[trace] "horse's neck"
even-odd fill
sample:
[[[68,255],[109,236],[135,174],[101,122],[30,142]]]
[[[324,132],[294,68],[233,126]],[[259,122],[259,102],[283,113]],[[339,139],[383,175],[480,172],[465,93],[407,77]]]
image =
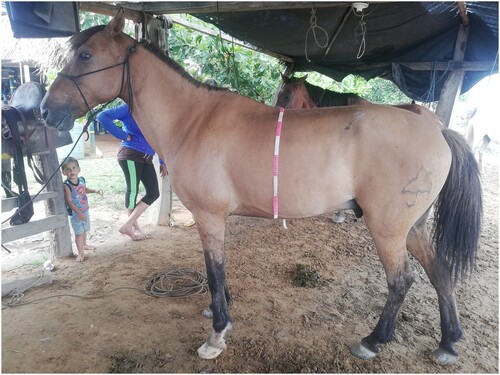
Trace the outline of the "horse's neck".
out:
[[[306,87],[308,92],[311,99],[317,107],[321,107],[342,106],[348,105],[349,99],[353,97],[355,98],[359,97],[355,94],[347,93],[340,93],[333,91],[324,89],[310,84],[306,82]]]
[[[146,50],[138,49],[136,59],[131,60],[131,77],[133,93],[133,115],[140,127],[144,135],[155,151],[166,150],[173,155],[189,131],[193,131],[195,127],[203,123],[204,113],[209,113],[206,107],[211,105],[207,90],[198,88],[167,64]],[[127,95],[122,98],[128,100]]]
[[[293,108],[312,108],[316,107],[316,103],[314,102],[309,94],[307,88],[303,85],[301,85],[296,88],[296,92],[295,97],[296,97]]]

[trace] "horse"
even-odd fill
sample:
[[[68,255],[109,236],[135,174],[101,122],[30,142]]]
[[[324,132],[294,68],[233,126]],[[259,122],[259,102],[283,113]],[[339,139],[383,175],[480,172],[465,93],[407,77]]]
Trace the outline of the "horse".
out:
[[[289,77],[283,74],[281,75],[283,83],[278,92],[276,105],[287,108],[303,108],[326,107],[370,104],[371,102],[354,93],[341,93],[325,89],[311,84],[306,81],[307,75],[299,78],[295,77]]]
[[[299,78],[295,77],[288,77],[282,73],[282,84],[277,94],[276,105],[287,108],[301,108],[305,109],[319,107],[347,106],[352,105],[365,105],[373,103],[353,93],[341,93],[325,89],[311,84],[306,81],[307,75]],[[426,117],[431,121],[440,122],[439,118],[431,111],[422,106],[414,104],[401,104],[394,107],[407,110]],[[345,216],[339,212],[335,212],[332,218],[333,223],[340,223],[345,220]]]
[[[465,133],[465,137],[467,141],[478,161],[480,171],[483,171],[483,155],[488,149],[492,142],[498,145],[498,131],[490,125],[491,119],[492,118],[491,113],[485,113],[485,108],[490,108],[485,106],[481,110],[475,107],[467,111],[463,119],[467,122]]]
[[[311,84],[306,81],[307,75],[299,78],[293,77],[290,78],[282,74],[283,83],[277,94],[276,105],[287,108],[304,108],[327,107],[338,106],[361,105],[373,104],[372,102],[353,93],[341,93],[325,89]],[[426,117],[431,121],[436,121],[440,122],[439,118],[431,111],[423,106],[412,103],[413,104],[402,104],[394,105],[394,107],[404,109]]]
[[[480,179],[476,161],[462,136],[411,112],[387,106],[372,105],[323,108],[305,111],[272,107],[235,93],[202,84],[186,73],[183,68],[150,43],[137,41],[123,33],[124,13],[121,9],[109,23],[82,31],[70,39],[69,59],[49,89],[41,105],[41,111],[47,125],[60,130],[71,129],[75,120],[97,105],[118,97],[127,102],[145,137],[168,166],[173,188],[195,220],[202,244],[211,299],[212,332],[197,351],[201,358],[214,359],[226,348],[225,335],[233,328],[229,308],[232,301],[226,277],[224,239],[226,221],[229,215],[255,216],[272,219],[309,217],[344,208],[358,208],[362,211],[386,274],[388,297],[378,322],[372,332],[350,349],[354,356],[373,359],[379,352],[379,347],[393,338],[400,309],[413,280],[408,252],[421,263],[438,295],[442,337],[434,356],[443,365],[454,362],[458,357],[456,345],[462,334],[454,293],[456,283],[471,273],[474,267],[480,229],[482,208]],[[432,233],[428,232],[426,224],[434,200],[436,204]]]

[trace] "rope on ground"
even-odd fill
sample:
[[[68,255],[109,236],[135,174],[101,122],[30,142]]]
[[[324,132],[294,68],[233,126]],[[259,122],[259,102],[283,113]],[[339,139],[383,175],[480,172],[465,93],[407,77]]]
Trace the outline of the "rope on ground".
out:
[[[166,270],[154,273],[147,280],[143,289],[134,287],[118,287],[100,295],[92,296],[85,296],[70,294],[59,294],[30,300],[22,302],[25,292],[37,284],[43,276],[43,269],[39,279],[31,285],[25,288],[21,291],[17,291],[11,295],[11,300],[6,303],[2,303],[2,308],[22,306],[55,298],[64,297],[69,297],[85,299],[99,299],[119,290],[135,290],[157,298],[179,298],[197,294],[202,295],[208,291],[208,284],[207,277],[203,274],[195,270],[187,268],[179,268],[171,267]]]
[[[156,297],[178,298],[196,294],[205,294],[208,289],[208,284],[207,277],[198,271],[186,268],[170,268],[164,271],[152,274],[146,283],[144,290],[146,294]]]

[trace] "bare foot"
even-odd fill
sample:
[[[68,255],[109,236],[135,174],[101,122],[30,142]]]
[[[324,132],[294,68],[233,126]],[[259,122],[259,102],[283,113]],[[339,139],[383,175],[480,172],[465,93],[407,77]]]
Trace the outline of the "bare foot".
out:
[[[144,240],[145,238],[135,233],[132,227],[127,227],[123,226],[118,229],[118,231],[121,233],[129,236],[132,240],[137,241]]]
[[[84,250],[95,250],[96,248],[95,246],[86,244],[85,246],[84,244]]]
[[[84,260],[84,256],[82,256],[78,255],[76,259],[77,262],[83,262]]]
[[[135,234],[143,240],[152,238],[152,236],[147,234],[146,234],[140,230],[134,230]]]

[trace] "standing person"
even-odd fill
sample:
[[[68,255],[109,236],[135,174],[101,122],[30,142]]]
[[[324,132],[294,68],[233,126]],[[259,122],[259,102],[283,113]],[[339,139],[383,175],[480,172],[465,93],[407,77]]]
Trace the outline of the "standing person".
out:
[[[75,235],[75,242],[77,247],[78,253],[76,260],[80,262],[84,261],[84,250],[92,250],[96,248],[87,244],[87,232],[90,231],[89,207],[87,193],[96,193],[102,196],[102,190],[95,190],[87,187],[85,179],[79,175],[80,169],[78,161],[74,158],[68,157],[62,165],[62,172],[67,178],[64,182],[65,201],[68,208],[71,209],[71,217],[70,221]]]
[[[153,163],[153,157],[155,152],[145,139],[136,122],[132,116],[127,105],[124,104],[119,106],[105,110],[97,116],[98,120],[108,132],[122,141],[117,156],[118,162],[123,171],[126,182],[125,205],[128,211],[128,220],[119,228],[119,232],[127,235],[134,240],[143,240],[147,238],[140,228],[137,221],[140,216],[160,195],[157,178]],[[145,189],[145,194],[138,203],[136,203],[139,190],[139,183],[141,181]],[[160,174],[163,178],[168,172],[165,163],[160,158]],[[118,127],[113,121],[120,120],[123,124],[122,128]]]

